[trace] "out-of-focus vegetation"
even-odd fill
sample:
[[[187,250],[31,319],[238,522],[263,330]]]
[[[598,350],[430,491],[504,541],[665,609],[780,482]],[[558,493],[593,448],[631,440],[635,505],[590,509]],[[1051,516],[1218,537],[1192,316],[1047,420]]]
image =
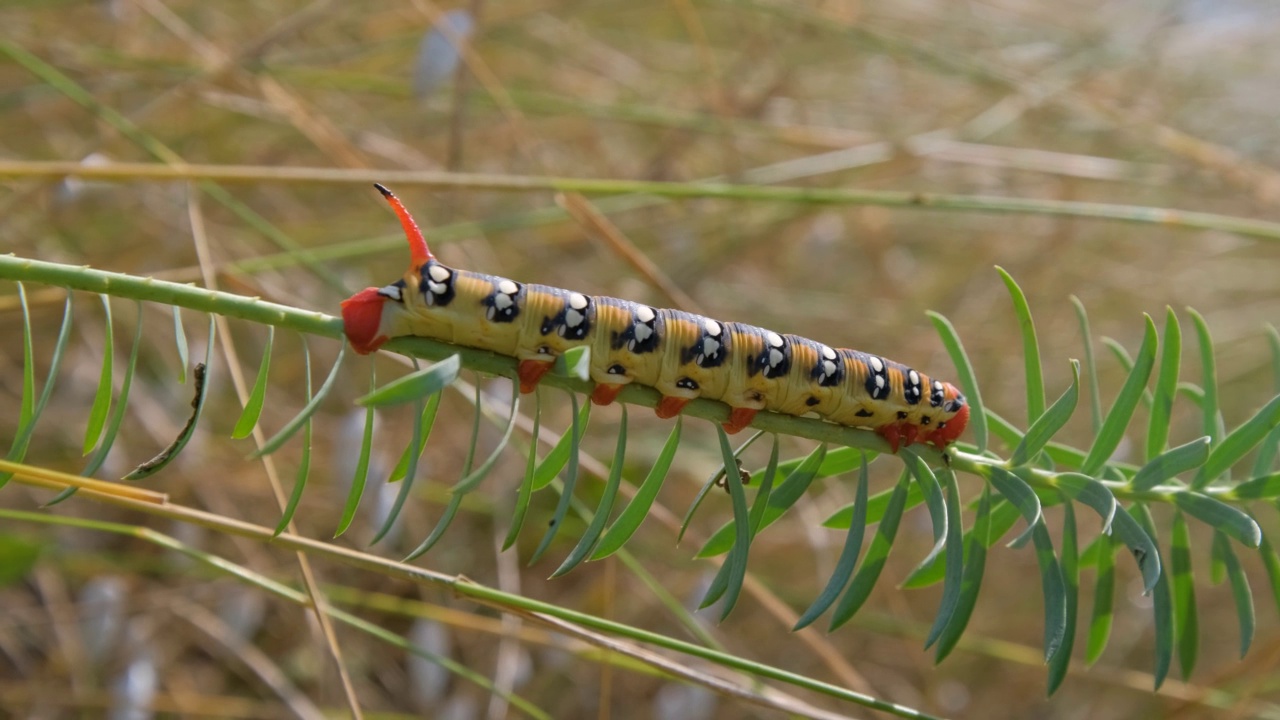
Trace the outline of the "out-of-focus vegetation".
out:
[[[1137,347],[1143,314],[1194,306],[1214,333],[1221,406],[1232,428],[1274,394],[1264,324],[1280,321],[1280,243],[1222,229],[1057,214],[1053,201],[1096,202],[1279,220],[1279,11],[1266,2],[917,3],[671,2],[340,3],[119,1],[86,3],[10,1],[0,7],[0,252],[200,283],[331,314],[350,291],[399,277],[407,258],[397,225],[368,183],[273,177],[278,168],[417,170],[631,180],[698,181],[1023,198],[1044,203],[1020,213],[801,200],[591,198],[619,232],[666,277],[657,283],[590,227],[558,208],[554,193],[403,183],[393,187],[428,229],[444,262],[510,277],[691,309],[884,354],[946,378],[951,366],[923,311],[944,311],[963,337],[989,407],[1024,424],[1021,340],[996,263],[1017,278],[1035,312],[1051,397],[1067,386],[1082,346],[1070,294],[1088,308],[1094,333]],[[1255,648],[1241,661],[1231,590],[1209,583],[1210,534],[1191,527],[1201,641],[1198,673],[1151,694],[1152,614],[1133,563],[1120,563],[1115,628],[1106,655],[1044,699],[1041,597],[1034,553],[996,546],[968,635],[940,667],[922,646],[940,591],[895,588],[933,544],[926,512],[907,514],[883,581],[856,619],[833,635],[788,629],[830,574],[844,536],[819,525],[855,493],[847,480],[815,483],[797,509],[753,544],[747,593],[725,623],[704,611],[687,627],[678,606],[695,604],[717,566],[688,557],[732,512],[727,494],[713,493],[678,547],[678,519],[720,457],[713,432],[692,421],[656,511],[628,547],[638,564],[612,558],[547,581],[583,528],[571,522],[545,557],[525,568],[555,502],[535,501],[517,547],[499,554],[525,460],[514,446],[421,565],[542,601],[704,644],[935,715],[988,718],[1275,714],[1276,613],[1257,556],[1243,553],[1259,610]],[[263,718],[345,711],[332,645],[364,711],[445,717],[517,716],[499,694],[341,625],[331,646],[307,610],[134,537],[6,519],[0,530],[0,707],[43,717],[95,716],[139,696],[160,712]],[[644,672],[582,642],[381,572],[315,562],[315,581],[329,601],[511,691],[554,717],[781,717],[781,712]],[[241,411],[222,349],[217,350],[203,422],[182,456],[146,484],[186,505],[273,528],[281,515],[267,473],[249,441],[228,440]],[[145,340],[118,442],[96,476],[116,479],[169,444],[191,412],[167,308],[144,305]],[[310,482],[295,520],[300,536],[329,539],[339,523],[358,447],[368,359],[352,363],[316,419]],[[27,461],[78,473],[105,345],[101,304],[81,295],[62,376]],[[474,411],[466,391],[445,396],[414,495],[394,531],[370,552],[398,559],[433,526],[463,468]],[[303,582],[294,552],[75,499],[48,512],[149,527],[293,587]],[[365,503],[340,543],[364,551],[399,487],[384,482],[411,430],[409,410],[382,415]],[[140,167],[111,181],[62,178],[22,160],[247,166],[235,182],[163,180]],[[22,321],[11,283],[0,299],[0,449],[16,432],[23,381]],[[277,429],[306,402],[301,342],[278,332],[263,426]],[[627,481],[637,483],[663,444],[668,425],[632,409]],[[37,367],[46,368],[61,316],[64,293],[31,285]],[[586,472],[604,478],[620,414],[597,408],[584,443]],[[231,322],[238,369],[252,383],[267,336],[263,327]],[[132,303],[113,305],[115,356],[127,358],[135,324]],[[35,510],[51,493],[9,484],[0,508]],[[1181,402],[1173,419],[1175,445],[1199,435],[1195,407]],[[558,433],[569,424],[569,402],[549,393],[541,422]],[[1099,343],[1100,384],[1113,395],[1125,374]],[[301,456],[292,445],[274,456],[287,493]],[[204,357],[205,319],[185,313],[193,359]],[[787,687],[801,699],[840,714],[868,711]],[[338,344],[312,341],[318,385]],[[500,424],[482,426],[481,454],[498,439]],[[1089,438],[1085,412],[1065,439]],[[877,491],[890,483],[896,466],[872,474]],[[755,447],[745,464],[763,467],[769,448]],[[787,458],[813,446],[783,438]],[[582,481],[578,492],[597,498],[603,483]],[[504,401],[506,385],[485,382],[487,394]],[[1274,513],[1257,518],[1273,534]]]

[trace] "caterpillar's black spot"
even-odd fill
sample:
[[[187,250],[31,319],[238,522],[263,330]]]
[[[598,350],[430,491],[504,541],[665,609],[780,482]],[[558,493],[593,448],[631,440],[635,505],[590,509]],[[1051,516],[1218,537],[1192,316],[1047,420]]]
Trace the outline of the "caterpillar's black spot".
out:
[[[610,366],[607,370],[607,374],[618,375],[623,375],[627,373],[625,367],[619,364],[615,364]]]
[[[764,331],[764,348],[756,358],[756,365],[766,378],[772,379],[786,376],[789,372],[791,367],[791,346],[784,337],[771,331]]]
[[[695,391],[700,387],[698,383],[690,378],[686,377],[682,377],[676,381],[676,387],[683,389]]]
[[[887,366],[884,360],[876,356],[869,356],[863,361],[867,371],[867,378],[865,382],[865,388],[869,396],[875,400],[882,400],[888,397],[890,390],[887,371]]]
[[[592,325],[592,315],[591,298],[580,293],[570,292],[566,294],[563,306],[554,317],[544,317],[540,329],[541,335],[547,335],[554,331],[558,335],[568,340],[579,341],[586,339],[590,333]]]
[[[944,410],[950,413],[953,412],[957,412],[963,407],[965,402],[963,396],[960,396],[953,400],[945,406]]]
[[[932,418],[928,416],[922,416],[920,424],[924,426],[931,424]]]
[[[427,305],[442,307],[449,305],[456,295],[454,280],[455,272],[438,262],[433,260],[422,266],[420,273],[420,279],[419,288]]]
[[[378,290],[378,295],[384,297],[391,299],[402,304],[404,303],[403,291],[406,286],[405,281],[402,279],[383,287]]]
[[[923,393],[921,384],[922,380],[920,374],[913,369],[907,369],[904,374],[904,398],[907,404],[912,405],[918,404],[921,401]]]
[[[723,324],[707,318],[696,318],[702,330],[699,338],[694,344],[682,350],[681,357],[682,363],[686,364],[692,362],[703,368],[715,368],[721,366],[728,357],[728,348],[729,336]]]
[[[497,278],[493,281],[494,289],[481,303],[487,308],[485,317],[492,322],[507,323],[514,321],[520,314],[523,288],[520,284],[506,279]]]
[[[898,411],[897,416],[899,420],[904,420],[908,418],[909,414],[905,411]]]
[[[811,407],[818,405],[820,401],[817,397],[809,396],[805,401],[806,406]]]
[[[864,408],[861,408],[854,414],[858,417],[873,417],[874,413]]]
[[[940,407],[943,403],[945,399],[945,395],[944,388],[941,382],[937,381],[932,382],[930,396],[930,404],[934,407]]]

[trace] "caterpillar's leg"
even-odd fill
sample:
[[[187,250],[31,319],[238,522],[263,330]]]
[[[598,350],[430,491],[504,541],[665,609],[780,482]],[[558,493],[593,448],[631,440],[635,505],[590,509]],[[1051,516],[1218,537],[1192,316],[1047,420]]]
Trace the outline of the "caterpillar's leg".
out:
[[[890,445],[893,453],[897,453],[901,444],[902,437],[900,425],[895,424],[886,424],[875,431],[882,436]]]
[[[751,423],[758,411],[757,409],[735,407],[731,409],[728,421],[722,424],[726,432],[730,434],[734,434],[746,428]]]
[[[664,396],[655,408],[655,412],[657,416],[664,419],[668,419],[674,417],[679,414],[685,405],[689,402],[688,398],[677,397],[673,396]]]
[[[591,395],[591,399],[594,404],[601,405],[608,405],[614,402],[617,396],[621,391],[624,386],[623,384],[615,384],[597,383],[594,388]]]
[[[532,393],[540,381],[552,368],[554,363],[551,361],[523,360],[518,363],[517,374],[519,378],[521,393]]]
[[[900,429],[903,442],[903,446],[908,446],[915,443],[918,439],[919,427],[914,424],[903,422]]]

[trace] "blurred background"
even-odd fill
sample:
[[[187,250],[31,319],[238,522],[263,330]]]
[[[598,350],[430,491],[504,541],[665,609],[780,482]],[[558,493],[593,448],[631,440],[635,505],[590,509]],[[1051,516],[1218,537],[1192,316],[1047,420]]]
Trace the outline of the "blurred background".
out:
[[[962,335],[989,407],[1022,427],[1025,403],[1018,327],[996,264],[1018,279],[1036,316],[1051,398],[1070,382],[1069,360],[1084,352],[1071,294],[1087,308],[1094,332],[1136,350],[1144,313],[1180,312],[1190,346],[1189,305],[1204,315],[1218,345],[1218,374],[1228,427],[1236,425],[1273,394],[1264,324],[1280,322],[1280,247],[1273,238],[1052,213],[1053,201],[1087,201],[1280,220],[1280,8],[1266,1],[894,2],[523,0],[483,3],[130,0],[4,0],[0,15],[0,252],[196,283],[209,268],[222,289],[333,314],[346,294],[398,278],[408,259],[397,222],[369,185],[273,177],[276,168],[379,169],[689,182],[712,179],[749,184],[1027,198],[1045,205],[1026,215],[866,204],[812,204],[799,197],[666,200],[625,194],[590,198],[632,248],[660,270],[666,290],[548,193],[395,185],[445,263],[539,283],[695,310],[882,354],[946,379],[955,375],[924,311],[945,313]],[[1276,694],[1277,614],[1256,556],[1245,554],[1258,606],[1258,641],[1241,662],[1230,593],[1200,573],[1201,662],[1196,676],[1151,694],[1151,611],[1132,563],[1120,557],[1116,626],[1106,655],[1045,700],[1041,595],[1033,552],[995,546],[967,639],[940,667],[921,646],[941,590],[896,588],[932,544],[927,512],[909,513],[881,582],[861,614],[835,634],[788,629],[829,577],[844,536],[819,524],[854,496],[851,477],[817,481],[797,509],[755,541],[750,568],[755,584],[723,624],[714,609],[695,616],[731,652],[938,715],[980,718],[1250,716]],[[26,717],[197,715],[272,717],[346,711],[311,614],[137,540],[79,530],[15,524],[0,531],[40,549],[40,561],[0,589],[0,705]],[[318,565],[318,580],[334,602],[514,690],[555,717],[682,718],[779,717],[778,713],[602,660],[587,647],[430,589],[341,565]],[[525,462],[514,446],[423,565],[520,594],[681,638],[689,633],[642,573],[612,558],[546,581],[583,531],[573,520],[541,561],[526,567],[556,500],[537,495],[518,547],[498,554]],[[240,408],[218,355],[203,426],[179,461],[147,486],[209,511],[273,527],[280,514],[250,444],[228,439]],[[726,495],[713,493],[678,546],[675,523],[719,460],[713,431],[692,421],[655,513],[628,546],[661,587],[693,608],[718,564],[690,559],[701,540],[733,515]],[[516,717],[495,694],[349,630],[338,637],[363,708],[381,716]],[[141,313],[145,342],[121,437],[98,477],[116,478],[169,442],[190,411],[168,309],[148,304]],[[345,499],[363,416],[350,403],[367,389],[367,359],[351,362],[317,421],[317,457],[297,520],[302,535],[331,538]],[[63,374],[27,461],[79,472],[85,416],[101,369],[102,305],[83,295]],[[370,551],[396,559],[421,542],[461,472],[474,410],[466,393],[447,394],[414,494],[393,533]],[[299,580],[293,553],[75,500],[49,511],[150,526],[287,583]],[[137,174],[112,183],[29,174],[17,165],[30,160],[248,166],[238,182],[173,182]],[[382,482],[410,435],[406,410],[380,416],[372,480],[353,528],[336,542],[364,550],[399,487]],[[21,318],[12,284],[0,285],[0,446],[14,435],[22,386]],[[277,429],[306,402],[300,338],[278,332],[264,427]],[[626,480],[637,484],[665,439],[669,424],[633,410]],[[31,286],[38,377],[47,366],[65,294]],[[614,407],[594,413],[584,450],[607,464],[621,413]],[[231,323],[244,371],[252,380],[267,337],[264,327]],[[115,354],[126,354],[136,320],[132,303],[116,302]],[[35,509],[49,493],[11,485],[0,496],[3,507]],[[547,393],[542,423],[558,433],[568,425],[568,398]],[[1104,403],[1115,395],[1124,371],[1098,343]],[[337,342],[311,341],[317,385],[337,353]],[[206,318],[184,312],[193,358],[203,357]],[[1196,414],[1180,407],[1172,442],[1196,437]],[[588,462],[578,493],[594,502],[601,464]],[[189,207],[198,200],[207,257],[198,257]],[[278,455],[287,489],[299,459],[296,442]],[[816,695],[799,697],[837,713],[873,715]],[[1065,439],[1087,442],[1088,412],[1080,412]],[[881,462],[873,489],[887,488],[898,468]],[[510,385],[483,379],[484,392],[503,403]],[[813,444],[784,438],[785,457],[805,455]],[[494,444],[502,428],[484,424],[480,452]],[[769,449],[760,442],[745,465],[763,466]],[[382,357],[379,377],[392,378],[403,366]],[[1199,364],[1189,345],[1185,376],[1198,380]],[[1098,524],[1080,514],[1086,539]]]

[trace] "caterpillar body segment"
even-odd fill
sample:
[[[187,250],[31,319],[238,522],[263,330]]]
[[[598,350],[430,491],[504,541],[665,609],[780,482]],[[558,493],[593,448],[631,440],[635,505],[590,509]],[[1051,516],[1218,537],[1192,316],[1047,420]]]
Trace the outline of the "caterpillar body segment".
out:
[[[904,365],[855,350],[833,348],[813,340],[740,323],[720,321],[677,310],[655,308],[627,300],[586,294],[448,267],[433,257],[415,222],[393,194],[378,186],[395,210],[410,242],[412,263],[404,278],[381,288],[366,288],[341,303],[345,332],[356,352],[371,353],[392,336],[419,335],[517,358],[521,391],[530,393],[560,355],[577,346],[589,346],[593,402],[610,404],[625,385],[635,382],[656,388],[663,396],[655,411],[661,417],[673,417],[691,400],[700,397],[725,402],[732,410],[724,427],[732,433],[745,428],[760,410],[800,416],[812,413],[834,423],[876,430],[895,450],[918,441],[944,447],[963,433],[970,412],[962,394],[951,384],[935,380]]]

